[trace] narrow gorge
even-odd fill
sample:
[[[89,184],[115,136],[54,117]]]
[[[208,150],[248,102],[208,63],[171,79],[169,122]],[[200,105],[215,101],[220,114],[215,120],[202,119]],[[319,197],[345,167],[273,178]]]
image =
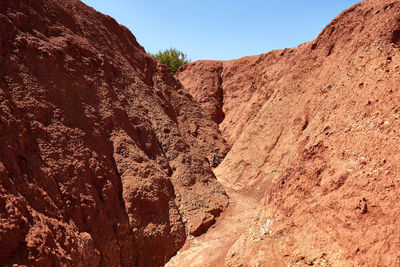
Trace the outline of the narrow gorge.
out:
[[[77,0],[1,0],[0,5],[0,245],[0,266],[349,266],[400,266],[400,193],[400,0],[365,0],[344,11],[322,30],[316,39],[298,46],[228,61],[196,61],[183,66],[172,77],[168,68],[150,56],[126,27]]]

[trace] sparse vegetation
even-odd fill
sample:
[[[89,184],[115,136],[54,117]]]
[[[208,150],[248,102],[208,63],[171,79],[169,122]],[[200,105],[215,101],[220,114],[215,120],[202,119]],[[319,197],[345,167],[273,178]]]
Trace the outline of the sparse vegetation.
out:
[[[187,60],[187,55],[180,51],[174,48],[170,48],[163,51],[159,51],[158,53],[154,54],[149,54],[153,57],[168,66],[172,75],[174,75],[180,66],[181,66],[191,62],[188,58]]]

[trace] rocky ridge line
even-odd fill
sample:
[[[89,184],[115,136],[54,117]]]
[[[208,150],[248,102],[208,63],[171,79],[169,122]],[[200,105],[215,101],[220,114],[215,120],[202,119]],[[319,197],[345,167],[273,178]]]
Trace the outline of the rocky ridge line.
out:
[[[400,1],[378,1],[368,0],[355,5],[343,12],[328,25],[315,40],[290,49],[277,50],[257,56],[252,56],[230,61],[201,61],[190,64],[179,71],[177,77],[189,93],[204,106],[212,104],[216,110],[221,109],[225,117],[220,126],[221,132],[232,147],[224,160],[215,171],[219,178],[241,192],[257,198],[260,204],[250,226],[230,248],[225,258],[226,266],[284,266],[289,265],[356,266],[398,266],[397,252],[400,244],[393,237],[399,234],[397,220],[399,187],[397,175],[400,168],[398,141],[399,130],[398,111],[400,62],[399,51]],[[207,100],[222,87],[223,106],[216,99]],[[222,80],[218,84],[214,82],[220,74]],[[218,74],[213,70],[218,66]]]

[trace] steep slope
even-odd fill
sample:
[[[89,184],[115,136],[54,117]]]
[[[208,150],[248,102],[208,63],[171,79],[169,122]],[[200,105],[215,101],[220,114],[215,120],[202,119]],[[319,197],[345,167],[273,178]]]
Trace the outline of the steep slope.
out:
[[[183,84],[185,88],[195,99],[201,106],[208,117],[217,123],[223,122],[224,118],[224,113],[222,109],[223,103],[222,76],[223,62],[217,61],[197,61],[192,63],[181,66],[178,73],[176,75],[177,79]]]
[[[19,1],[5,0],[0,2],[0,171],[0,265],[59,266],[161,266],[183,245],[187,234],[199,235],[209,227],[227,204],[228,198],[210,168],[206,157],[212,152],[222,158],[228,149],[220,134],[217,124],[206,118],[199,106],[170,75],[166,67],[148,56],[129,31],[109,17],[96,12],[77,0],[25,0]]]
[[[345,11],[329,24],[315,40],[292,49],[278,50],[265,54],[228,61],[202,61],[193,63],[181,68],[176,76],[194,98],[206,105],[215,103],[215,110],[221,109],[225,117],[219,128],[232,146],[225,159],[214,172],[219,178],[228,182],[243,194],[258,198],[260,204],[250,225],[230,249],[225,258],[226,266],[286,266],[294,264],[332,266],[396,266],[400,264],[398,256],[400,227],[399,214],[400,164],[399,132],[400,62],[400,1],[369,1],[360,3]],[[204,96],[213,98],[213,92],[222,92],[222,96],[209,101]]]

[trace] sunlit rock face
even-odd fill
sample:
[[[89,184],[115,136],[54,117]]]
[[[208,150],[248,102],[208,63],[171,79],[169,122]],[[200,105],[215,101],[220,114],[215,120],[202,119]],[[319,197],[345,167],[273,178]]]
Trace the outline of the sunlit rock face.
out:
[[[171,75],[166,67],[148,56],[129,31],[114,20],[75,0],[59,0],[17,1],[5,0],[0,2],[0,252],[0,265],[57,266],[161,266],[182,246],[188,234],[200,234],[208,229],[228,203],[227,196],[211,171],[207,156],[212,153],[223,157],[228,150],[216,124],[205,116],[201,108]]]
[[[285,266],[292,265],[351,266],[395,266],[399,264],[398,253],[400,246],[398,239],[399,231],[399,180],[400,160],[399,135],[400,59],[399,52],[400,2],[386,1],[364,1],[343,12],[328,25],[315,40],[295,48],[273,51],[265,54],[228,61],[202,61],[193,63],[181,68],[176,77],[204,108],[211,119],[218,109],[224,116],[220,126],[221,132],[232,148],[215,171],[217,176],[245,194],[256,198],[260,203],[255,217],[247,229],[230,249],[225,258],[226,266]]]

